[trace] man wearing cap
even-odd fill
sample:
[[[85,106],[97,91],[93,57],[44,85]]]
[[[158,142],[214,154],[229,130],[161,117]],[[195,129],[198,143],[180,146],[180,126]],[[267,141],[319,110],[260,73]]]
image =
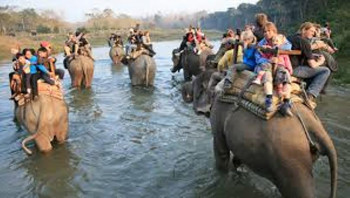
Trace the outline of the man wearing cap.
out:
[[[65,73],[63,69],[57,69],[55,65],[56,61],[56,58],[55,58],[51,56],[52,54],[52,49],[51,44],[47,41],[41,41],[40,43],[40,47],[43,48],[45,48],[47,51],[48,58],[47,58],[49,62],[50,65],[54,68],[55,68],[53,72],[54,74],[58,75],[60,79],[63,79],[64,77],[64,73]]]
[[[234,60],[234,47],[235,41],[233,38],[229,38],[225,41],[225,45],[226,51],[223,57],[219,60],[217,68],[219,72],[222,72],[228,69],[228,67],[234,64],[233,62]],[[242,48],[243,47],[239,46],[237,56],[237,62],[240,63],[243,61],[243,57]]]

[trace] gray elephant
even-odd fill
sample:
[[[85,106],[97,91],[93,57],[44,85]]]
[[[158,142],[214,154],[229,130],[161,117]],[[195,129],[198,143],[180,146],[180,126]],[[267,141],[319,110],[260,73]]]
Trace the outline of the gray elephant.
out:
[[[64,100],[57,99],[50,96],[40,95],[37,99],[33,100],[26,104],[21,106],[15,105],[15,118],[31,135],[22,141],[22,147],[28,155],[33,153],[26,147],[26,143],[32,140],[34,140],[38,149],[42,152],[47,152],[53,149],[51,143],[55,138],[59,143],[64,143],[67,138],[68,130],[68,107]]]
[[[210,120],[212,128],[213,138],[213,144],[217,167],[221,170],[227,171],[230,157],[230,150],[234,156],[234,163],[238,166],[241,162],[259,175],[268,179],[276,185],[283,197],[290,198],[315,198],[315,193],[313,176],[312,172],[313,164],[318,157],[318,154],[327,156],[330,164],[331,182],[331,197],[336,198],[337,180],[337,156],[335,148],[331,139],[320,121],[309,108],[302,104],[294,104],[292,110],[294,115],[300,114],[300,118],[305,124],[305,130],[304,129],[298,116],[287,118],[279,114],[267,121],[259,118],[250,112],[241,107],[237,109],[234,104],[224,103],[220,101],[216,98],[211,109]],[[304,131],[308,131],[315,142],[317,150],[312,149]]]
[[[115,46],[114,44],[114,46],[110,48],[109,55],[111,59],[115,65],[120,65],[123,58],[124,58],[125,54],[123,47],[119,46]]]
[[[76,58],[69,57],[65,57],[64,62],[65,68],[67,68],[69,72],[71,79],[71,86],[74,87],[79,87],[77,88],[83,87],[87,88],[91,87],[93,77],[94,69],[94,62],[90,57],[82,55],[78,55],[74,57]]]
[[[138,85],[153,86],[154,84],[155,77],[156,71],[156,64],[153,58],[147,55],[141,55],[134,60],[133,60],[128,63],[129,76],[131,80],[131,83],[133,86]]]
[[[182,87],[181,93],[182,91],[183,100],[188,103],[193,102],[193,108],[196,114],[202,114],[208,116],[210,115],[211,102],[214,89],[210,88],[211,84],[217,84],[219,80],[220,82],[221,76],[219,76],[216,78],[210,78],[213,76],[217,77],[216,76],[218,72],[216,72],[216,69],[211,68],[207,68],[207,69],[196,77],[190,82],[186,82]],[[214,80],[212,79],[218,79],[214,82],[210,82]]]
[[[192,77],[192,76],[196,76],[198,75],[205,70],[206,61],[208,56],[213,54],[212,50],[208,48],[208,49],[202,51],[200,55],[194,54],[193,50],[187,49],[182,52],[180,56],[176,56],[177,52],[178,54],[178,49],[173,50],[172,55],[173,67],[172,71],[179,70],[183,67],[184,73],[183,72],[185,81],[191,81]]]

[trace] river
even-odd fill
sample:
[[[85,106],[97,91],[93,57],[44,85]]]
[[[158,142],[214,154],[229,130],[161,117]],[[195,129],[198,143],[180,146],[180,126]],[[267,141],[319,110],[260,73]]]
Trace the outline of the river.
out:
[[[183,103],[180,90],[183,79],[182,72],[172,75],[169,70],[171,66],[171,50],[179,45],[179,41],[155,42],[157,70],[154,88],[131,87],[127,67],[112,65],[108,55],[108,47],[93,48],[93,52],[96,59],[92,89],[82,91],[70,89],[70,79],[67,71],[64,81],[65,99],[69,107],[69,139],[65,145],[54,145],[54,150],[47,154],[38,153],[32,144],[28,146],[35,151],[33,156],[27,156],[21,148],[20,142],[27,136],[27,132],[20,128],[13,120],[13,104],[9,99],[8,74],[11,70],[10,64],[0,64],[0,197],[116,197],[120,198],[141,197],[221,197],[250,198],[261,197],[265,198],[279,197],[275,187],[265,180],[251,172],[240,174],[232,172],[224,176],[215,170],[210,125],[208,118],[195,115],[190,104]],[[323,97],[318,109],[318,113],[335,143],[338,152],[339,166],[338,198],[348,198],[350,190],[350,89],[331,86],[327,96]],[[314,165],[314,175],[316,182],[317,197],[327,197],[330,190],[330,181],[328,159],[323,157]],[[59,54],[57,67],[62,68],[62,55]]]

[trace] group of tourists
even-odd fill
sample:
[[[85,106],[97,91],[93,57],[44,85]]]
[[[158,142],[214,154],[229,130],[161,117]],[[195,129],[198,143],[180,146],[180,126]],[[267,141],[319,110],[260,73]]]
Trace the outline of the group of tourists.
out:
[[[153,50],[153,47],[150,36],[150,32],[146,30],[144,31],[140,29],[140,25],[138,23],[134,28],[130,28],[127,40],[127,43],[125,47],[126,53],[126,59],[135,59],[141,54],[146,54],[152,57],[157,53]],[[135,52],[139,52],[140,53],[135,53]],[[119,39],[121,39],[120,36]]]
[[[71,58],[75,58],[75,56],[81,55],[85,55],[93,60],[94,60],[91,50],[91,46],[87,38],[86,33],[77,31],[76,33],[68,33],[67,38],[64,45],[64,52],[65,56]]]
[[[274,23],[268,21],[266,14],[258,14],[256,16],[257,27],[254,29],[249,26],[239,35],[235,35],[233,31],[229,30],[224,36],[223,41],[225,52],[219,59],[217,68],[220,73],[225,72],[226,76],[220,85],[223,91],[231,89],[233,81],[238,73],[244,70],[248,70],[256,73],[256,77],[252,83],[263,86],[266,97],[265,102],[266,111],[270,112],[274,111],[273,98],[274,89],[282,103],[279,108],[282,114],[288,116],[293,116],[291,109],[291,82],[298,78],[306,81],[307,105],[314,109],[315,105],[315,100],[324,89],[330,77],[331,72],[336,70],[337,64],[332,55],[338,50],[334,45],[330,37],[331,33],[329,26],[324,28],[317,24],[309,22],[303,23],[296,34],[288,37],[279,33]],[[277,53],[283,49],[287,52],[293,50],[299,50],[300,54]],[[234,56],[236,59],[235,63],[233,60]]]
[[[203,32],[202,31],[200,27],[195,28],[191,26],[187,29],[185,29],[185,34],[179,48],[178,56],[182,53],[185,48],[192,50],[197,54],[200,55],[204,48],[208,47],[212,49],[213,47],[207,39],[207,38]]]
[[[12,94],[10,99],[15,99],[21,95],[28,99],[35,99],[38,95],[38,87],[37,83],[40,78],[47,84],[52,85],[61,86],[59,79],[63,79],[64,75],[64,70],[55,68],[56,59],[51,56],[52,51],[51,44],[46,41],[42,41],[38,50],[26,48],[22,50],[20,48],[11,50],[14,56],[13,61],[12,59],[13,71],[9,75],[10,79],[10,83]],[[16,86],[20,85],[20,90],[16,90]]]
[[[178,53],[173,54],[181,59],[182,56],[181,56],[184,51],[185,50],[189,50],[193,52],[194,54],[199,55],[206,49],[212,49],[214,46],[210,43],[205,35],[202,31],[200,27],[195,28],[191,25],[190,24],[189,28],[185,28],[185,35],[184,35],[181,43],[178,49]],[[177,66],[173,67],[171,70],[172,73],[174,73],[182,68],[180,61]]]
[[[111,34],[108,40],[109,47],[117,47],[124,48],[123,39],[122,41],[122,36],[120,34],[116,33],[111,33]]]

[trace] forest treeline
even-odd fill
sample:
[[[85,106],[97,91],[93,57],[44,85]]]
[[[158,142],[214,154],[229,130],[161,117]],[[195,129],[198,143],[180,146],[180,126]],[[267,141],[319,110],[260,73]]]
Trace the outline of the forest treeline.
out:
[[[261,12],[265,13],[269,16],[269,20],[275,23],[281,32],[288,34],[292,34],[296,32],[301,23],[308,21],[318,23],[322,25],[327,22],[329,22],[331,27],[334,39],[338,45],[341,54],[349,54],[350,50],[350,19],[350,11],[349,13],[350,4],[350,0],[260,0],[255,4],[249,4],[245,3],[241,4],[236,8],[230,8],[226,11],[222,12],[217,12],[209,14],[201,19],[200,23],[203,29],[215,29],[224,30],[229,27],[234,28],[243,28],[245,24],[254,24],[255,19],[254,18],[255,14]]]

